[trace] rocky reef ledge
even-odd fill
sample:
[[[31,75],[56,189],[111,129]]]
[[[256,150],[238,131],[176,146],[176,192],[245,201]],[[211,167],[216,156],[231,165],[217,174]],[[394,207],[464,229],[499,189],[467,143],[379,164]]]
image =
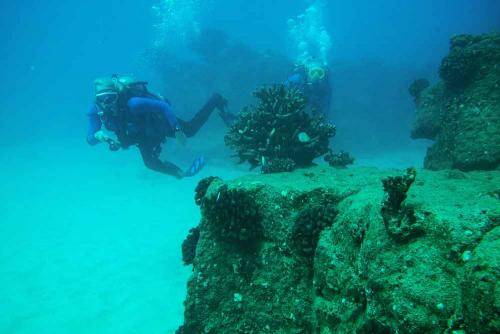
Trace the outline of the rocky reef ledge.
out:
[[[433,146],[429,148],[424,163],[425,168],[436,170],[452,168],[464,171],[479,170],[491,170],[500,168],[500,33],[484,35],[459,35],[452,38],[450,44],[450,52],[443,60],[439,72],[441,80],[431,87],[426,79],[417,80],[410,87],[410,93],[413,97],[416,105],[415,121],[410,136],[415,139],[422,138],[434,140]]]
[[[193,264],[193,273],[188,283],[188,293],[185,303],[185,322],[176,332],[181,334],[220,333],[500,333],[500,204],[500,171],[462,173],[458,171],[395,170],[383,171],[368,168],[336,169],[325,167],[314,167],[289,173],[266,175],[253,175],[230,181],[213,178],[203,179],[196,190],[196,202],[201,206],[202,220],[183,246],[188,262]]]

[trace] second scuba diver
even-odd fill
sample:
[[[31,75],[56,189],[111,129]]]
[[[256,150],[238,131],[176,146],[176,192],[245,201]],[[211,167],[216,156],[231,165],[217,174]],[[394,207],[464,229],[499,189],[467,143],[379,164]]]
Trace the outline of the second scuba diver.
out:
[[[285,86],[295,88],[302,92],[307,99],[308,106],[314,115],[321,115],[328,119],[330,108],[332,90],[327,66],[314,61],[303,65],[297,65],[288,77],[286,81],[284,82]]]
[[[169,101],[149,92],[147,88],[147,82],[135,80],[133,77],[113,75],[114,76],[95,79],[94,84],[95,101],[88,114],[89,125],[88,126],[87,141],[91,146],[101,142],[108,143],[110,149],[114,151],[134,145],[138,146],[145,166],[155,171],[181,178],[196,175],[203,167],[205,162],[203,157],[198,157],[187,170],[183,170],[170,162],[160,160],[161,146],[167,137],[176,138],[179,143],[184,144],[187,136],[192,138],[205,123],[215,109],[219,109],[219,114],[227,126],[236,117],[227,111],[227,101],[219,94],[214,94],[189,122],[176,117]],[[102,129],[104,128],[115,133],[118,141],[111,138]]]

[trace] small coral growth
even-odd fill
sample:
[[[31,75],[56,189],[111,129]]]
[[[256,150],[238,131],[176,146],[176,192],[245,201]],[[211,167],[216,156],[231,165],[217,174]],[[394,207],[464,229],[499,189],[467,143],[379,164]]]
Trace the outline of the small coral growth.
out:
[[[330,150],[324,157],[324,160],[332,167],[337,167],[344,168],[354,163],[355,159],[347,152],[341,151],[338,153],[334,153]]]
[[[385,199],[383,207],[385,211],[398,212],[401,208],[402,202],[406,199],[408,191],[415,180],[416,176],[416,170],[413,168],[408,168],[403,176],[388,177],[382,180],[384,190],[387,194],[387,198]]]
[[[382,216],[388,233],[398,241],[406,241],[413,237],[419,235],[422,229],[416,220],[413,206],[403,204],[407,197],[407,193],[414,182],[416,178],[416,170],[413,168],[408,168],[403,176],[388,177],[382,180],[383,186],[386,196],[381,209]]]

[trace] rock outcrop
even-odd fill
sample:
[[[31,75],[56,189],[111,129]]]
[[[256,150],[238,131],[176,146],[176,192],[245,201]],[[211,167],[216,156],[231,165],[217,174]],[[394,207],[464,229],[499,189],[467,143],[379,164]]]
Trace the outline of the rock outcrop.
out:
[[[428,150],[424,165],[428,169],[436,170],[454,168],[466,171],[473,170],[489,170],[498,168],[500,164],[500,34],[492,34],[479,36],[461,35],[452,38],[449,53],[443,60],[439,71],[441,79],[436,85],[428,87],[426,80],[418,80],[410,86],[410,93],[414,98],[417,109],[411,137],[435,140],[434,145]]]
[[[478,172],[408,170],[383,172],[376,169],[334,169],[327,167],[315,167],[289,173],[247,176],[230,182],[214,178],[203,181],[203,191],[197,191],[197,201],[201,208],[202,216],[185,306],[185,323],[177,331],[184,334],[217,333],[495,333],[500,332],[500,290],[498,285],[500,273],[500,214],[499,197],[500,171]]]

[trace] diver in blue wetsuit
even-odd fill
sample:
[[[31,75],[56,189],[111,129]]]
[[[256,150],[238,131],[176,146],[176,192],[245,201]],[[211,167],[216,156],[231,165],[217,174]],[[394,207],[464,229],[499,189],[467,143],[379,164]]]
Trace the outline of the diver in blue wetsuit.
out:
[[[321,115],[327,118],[330,110],[332,89],[330,81],[328,68],[322,65],[311,63],[313,64],[295,66],[295,68],[284,83],[288,87],[295,88],[301,91],[307,99],[309,108],[314,115]]]
[[[204,165],[204,157],[198,157],[188,170],[184,171],[172,163],[160,160],[161,146],[167,137],[176,138],[179,143],[184,144],[187,137],[193,137],[208,119],[214,109],[218,109],[221,117],[227,125],[236,117],[226,110],[227,102],[220,94],[214,94],[190,121],[185,121],[176,117],[169,101],[147,91],[146,82],[136,80],[130,77],[114,75],[110,78],[95,79],[95,101],[88,114],[89,125],[88,126],[87,141],[91,146],[101,142],[108,143],[110,149],[114,151],[134,145],[138,146],[143,160],[146,167],[159,172],[181,178],[194,175],[199,172]],[[117,140],[113,139],[104,132],[103,128],[116,133]]]

